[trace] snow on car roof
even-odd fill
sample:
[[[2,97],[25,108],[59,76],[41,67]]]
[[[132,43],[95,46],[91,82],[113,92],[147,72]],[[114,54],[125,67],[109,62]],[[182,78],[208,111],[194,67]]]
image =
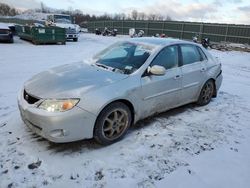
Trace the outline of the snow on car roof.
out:
[[[10,27],[9,29],[8,24],[4,23],[0,23],[0,29],[6,29],[10,30]]]
[[[130,39],[130,41],[135,42],[147,43],[150,44],[159,46],[163,46],[175,43],[189,43],[189,42],[177,39],[171,38],[164,38],[148,37],[144,37],[140,38],[136,38]]]

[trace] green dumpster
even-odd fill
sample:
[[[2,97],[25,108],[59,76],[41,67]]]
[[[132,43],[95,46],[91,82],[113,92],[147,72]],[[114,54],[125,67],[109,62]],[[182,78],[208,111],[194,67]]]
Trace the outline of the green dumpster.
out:
[[[59,43],[61,44],[65,44],[66,42],[65,32],[66,32],[64,28],[54,27],[42,27],[26,26],[16,25],[16,30],[18,34],[18,36],[22,39],[30,41],[35,44],[55,44]]]

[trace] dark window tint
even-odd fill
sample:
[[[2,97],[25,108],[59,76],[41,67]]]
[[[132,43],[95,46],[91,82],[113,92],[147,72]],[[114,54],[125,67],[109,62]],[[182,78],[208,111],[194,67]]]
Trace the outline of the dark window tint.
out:
[[[191,64],[197,62],[201,61],[201,57],[196,47],[192,45],[181,45],[181,49],[183,60],[183,65]]]
[[[159,53],[156,57],[151,64],[151,66],[155,65],[159,65],[165,67],[167,69],[168,69],[179,66],[178,65],[178,47],[176,46],[170,46],[165,48],[161,51]]]

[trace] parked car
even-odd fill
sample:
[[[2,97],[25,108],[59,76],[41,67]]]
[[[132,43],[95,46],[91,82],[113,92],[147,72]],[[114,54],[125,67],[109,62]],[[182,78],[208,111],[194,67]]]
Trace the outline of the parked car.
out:
[[[51,141],[57,143],[74,141],[84,139],[94,138],[100,143],[105,145],[113,143],[121,139],[126,133],[130,126],[140,120],[155,114],[189,103],[195,102],[200,105],[206,105],[211,101],[212,97],[216,97],[222,82],[222,75],[221,64],[214,59],[207,50],[194,43],[173,39],[149,38],[135,38],[119,42],[105,49],[88,61],[89,64],[81,62],[79,63],[60,66],[36,75],[25,83],[18,97],[18,103],[22,119],[34,132]]]
[[[0,24],[0,42],[7,42],[12,43],[14,42],[13,37],[13,35],[10,28],[9,29],[8,25],[1,23]]]
[[[15,24],[8,24],[8,28],[10,29],[13,36],[17,35],[16,34]]]

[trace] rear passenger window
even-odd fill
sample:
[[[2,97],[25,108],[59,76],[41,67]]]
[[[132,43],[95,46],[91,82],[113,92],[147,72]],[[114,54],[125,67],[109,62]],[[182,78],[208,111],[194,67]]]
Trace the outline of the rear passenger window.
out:
[[[201,57],[200,54],[197,49],[196,46],[190,45],[181,45],[181,49],[183,60],[183,65],[191,64],[197,62],[201,61]]]

